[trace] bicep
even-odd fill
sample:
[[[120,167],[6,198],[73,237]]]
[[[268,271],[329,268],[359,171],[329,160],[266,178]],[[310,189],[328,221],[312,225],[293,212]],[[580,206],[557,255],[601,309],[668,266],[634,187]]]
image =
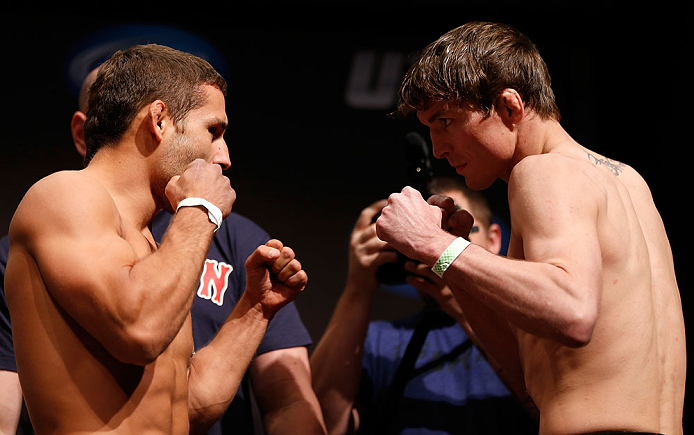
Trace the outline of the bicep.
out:
[[[509,184],[509,202],[513,232],[520,241],[523,259],[527,261],[552,265],[560,269],[573,281],[594,287],[601,275],[601,253],[597,231],[598,201],[599,194],[592,183],[574,179],[583,177],[568,173],[559,174],[526,176]],[[563,179],[574,176],[573,180]]]
[[[11,231],[11,240],[15,242],[17,251],[25,251],[38,268],[30,275],[30,279],[42,281],[46,289],[61,307],[83,327],[98,338],[101,331],[105,331],[110,321],[120,315],[118,300],[125,292],[119,292],[131,266],[138,260],[131,246],[121,235],[120,218],[113,202],[103,196],[86,194],[77,199],[66,195],[56,198],[57,193],[49,191],[32,194],[21,204]]]
[[[124,283],[130,269],[137,261],[129,245],[122,239],[112,234],[98,234],[92,233],[76,237],[66,235],[51,235],[38,242],[32,251],[43,280],[48,291],[64,309],[84,327],[89,330],[89,323],[96,321],[102,325],[111,317],[118,317],[121,313],[119,308],[130,304],[124,300],[128,295],[124,288]]]

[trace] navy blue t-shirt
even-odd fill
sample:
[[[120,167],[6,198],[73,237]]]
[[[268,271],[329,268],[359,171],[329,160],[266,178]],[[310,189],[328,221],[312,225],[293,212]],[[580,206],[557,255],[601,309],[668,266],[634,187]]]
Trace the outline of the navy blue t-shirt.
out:
[[[450,434],[525,435],[538,434],[538,422],[527,413],[499,379],[477,347],[473,345],[463,330],[451,317],[439,312],[432,328],[427,334],[411,375],[407,380],[395,409],[385,407],[393,404],[394,400],[389,394],[399,366],[422,313],[410,318],[394,322],[378,321],[370,323],[364,345],[361,384],[359,392],[358,403],[362,423],[359,432],[363,434],[397,433],[403,435],[446,435]]]
[[[244,265],[247,258],[258,246],[266,243],[270,238],[268,234],[252,221],[235,213],[231,213],[224,221],[211,243],[191,311],[193,335],[196,350],[210,342],[233,309],[245,289],[246,272]],[[311,339],[301,320],[294,303],[290,303],[277,312],[269,324],[266,333],[255,354],[261,354],[278,349],[311,345]],[[226,433],[253,434],[253,421],[248,378],[246,374],[233,401],[222,419],[216,423],[208,433],[215,435]],[[171,215],[162,211],[155,217],[152,230],[155,240],[160,241],[169,223]]]
[[[5,297],[4,288],[4,279],[9,247],[9,239],[5,235],[0,241],[0,332],[0,370],[17,371],[13,345],[11,325],[9,312]]]
[[[194,342],[196,350],[210,342],[233,309],[245,289],[245,260],[258,246],[265,243],[270,239],[269,235],[252,221],[232,212],[225,220],[212,241],[191,310]],[[275,314],[255,354],[260,354],[279,349],[311,345],[310,335],[304,326],[294,303],[290,303]],[[254,430],[248,378],[246,374],[233,401],[223,418],[214,425],[209,434],[216,435],[226,433],[253,434]],[[6,236],[0,240],[0,342],[0,370],[16,371],[11,325],[4,292],[4,276],[9,246],[8,238]],[[155,217],[152,230],[155,240],[160,241],[167,227],[171,217],[170,213],[162,212]]]

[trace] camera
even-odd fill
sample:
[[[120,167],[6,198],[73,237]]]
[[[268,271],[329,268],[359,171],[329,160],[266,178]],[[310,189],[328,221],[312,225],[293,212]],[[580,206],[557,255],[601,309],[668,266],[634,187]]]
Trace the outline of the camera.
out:
[[[406,172],[406,178],[407,184],[421,192],[424,198],[428,198],[431,194],[428,190],[428,185],[432,178],[433,172],[427,143],[419,133],[415,132],[408,132],[404,137],[404,151],[407,163]],[[395,262],[383,264],[377,270],[376,277],[381,284],[392,285],[404,284],[406,276],[409,274],[404,268],[405,262],[412,260],[399,252],[397,252],[398,257]]]

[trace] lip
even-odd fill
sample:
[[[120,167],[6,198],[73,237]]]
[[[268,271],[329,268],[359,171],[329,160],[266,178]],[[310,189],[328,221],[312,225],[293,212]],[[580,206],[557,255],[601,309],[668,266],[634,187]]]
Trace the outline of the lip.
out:
[[[452,165],[455,169],[458,174],[462,175],[462,173],[465,169],[467,167],[467,163],[459,163],[461,164]]]

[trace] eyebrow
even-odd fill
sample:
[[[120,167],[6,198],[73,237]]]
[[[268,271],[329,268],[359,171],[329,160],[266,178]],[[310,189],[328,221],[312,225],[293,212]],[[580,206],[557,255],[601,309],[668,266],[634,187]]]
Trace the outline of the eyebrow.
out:
[[[214,126],[219,127],[223,129],[223,131],[226,131],[228,127],[228,121],[224,120],[225,119],[214,117],[216,118],[211,119],[209,123],[210,126]]]

